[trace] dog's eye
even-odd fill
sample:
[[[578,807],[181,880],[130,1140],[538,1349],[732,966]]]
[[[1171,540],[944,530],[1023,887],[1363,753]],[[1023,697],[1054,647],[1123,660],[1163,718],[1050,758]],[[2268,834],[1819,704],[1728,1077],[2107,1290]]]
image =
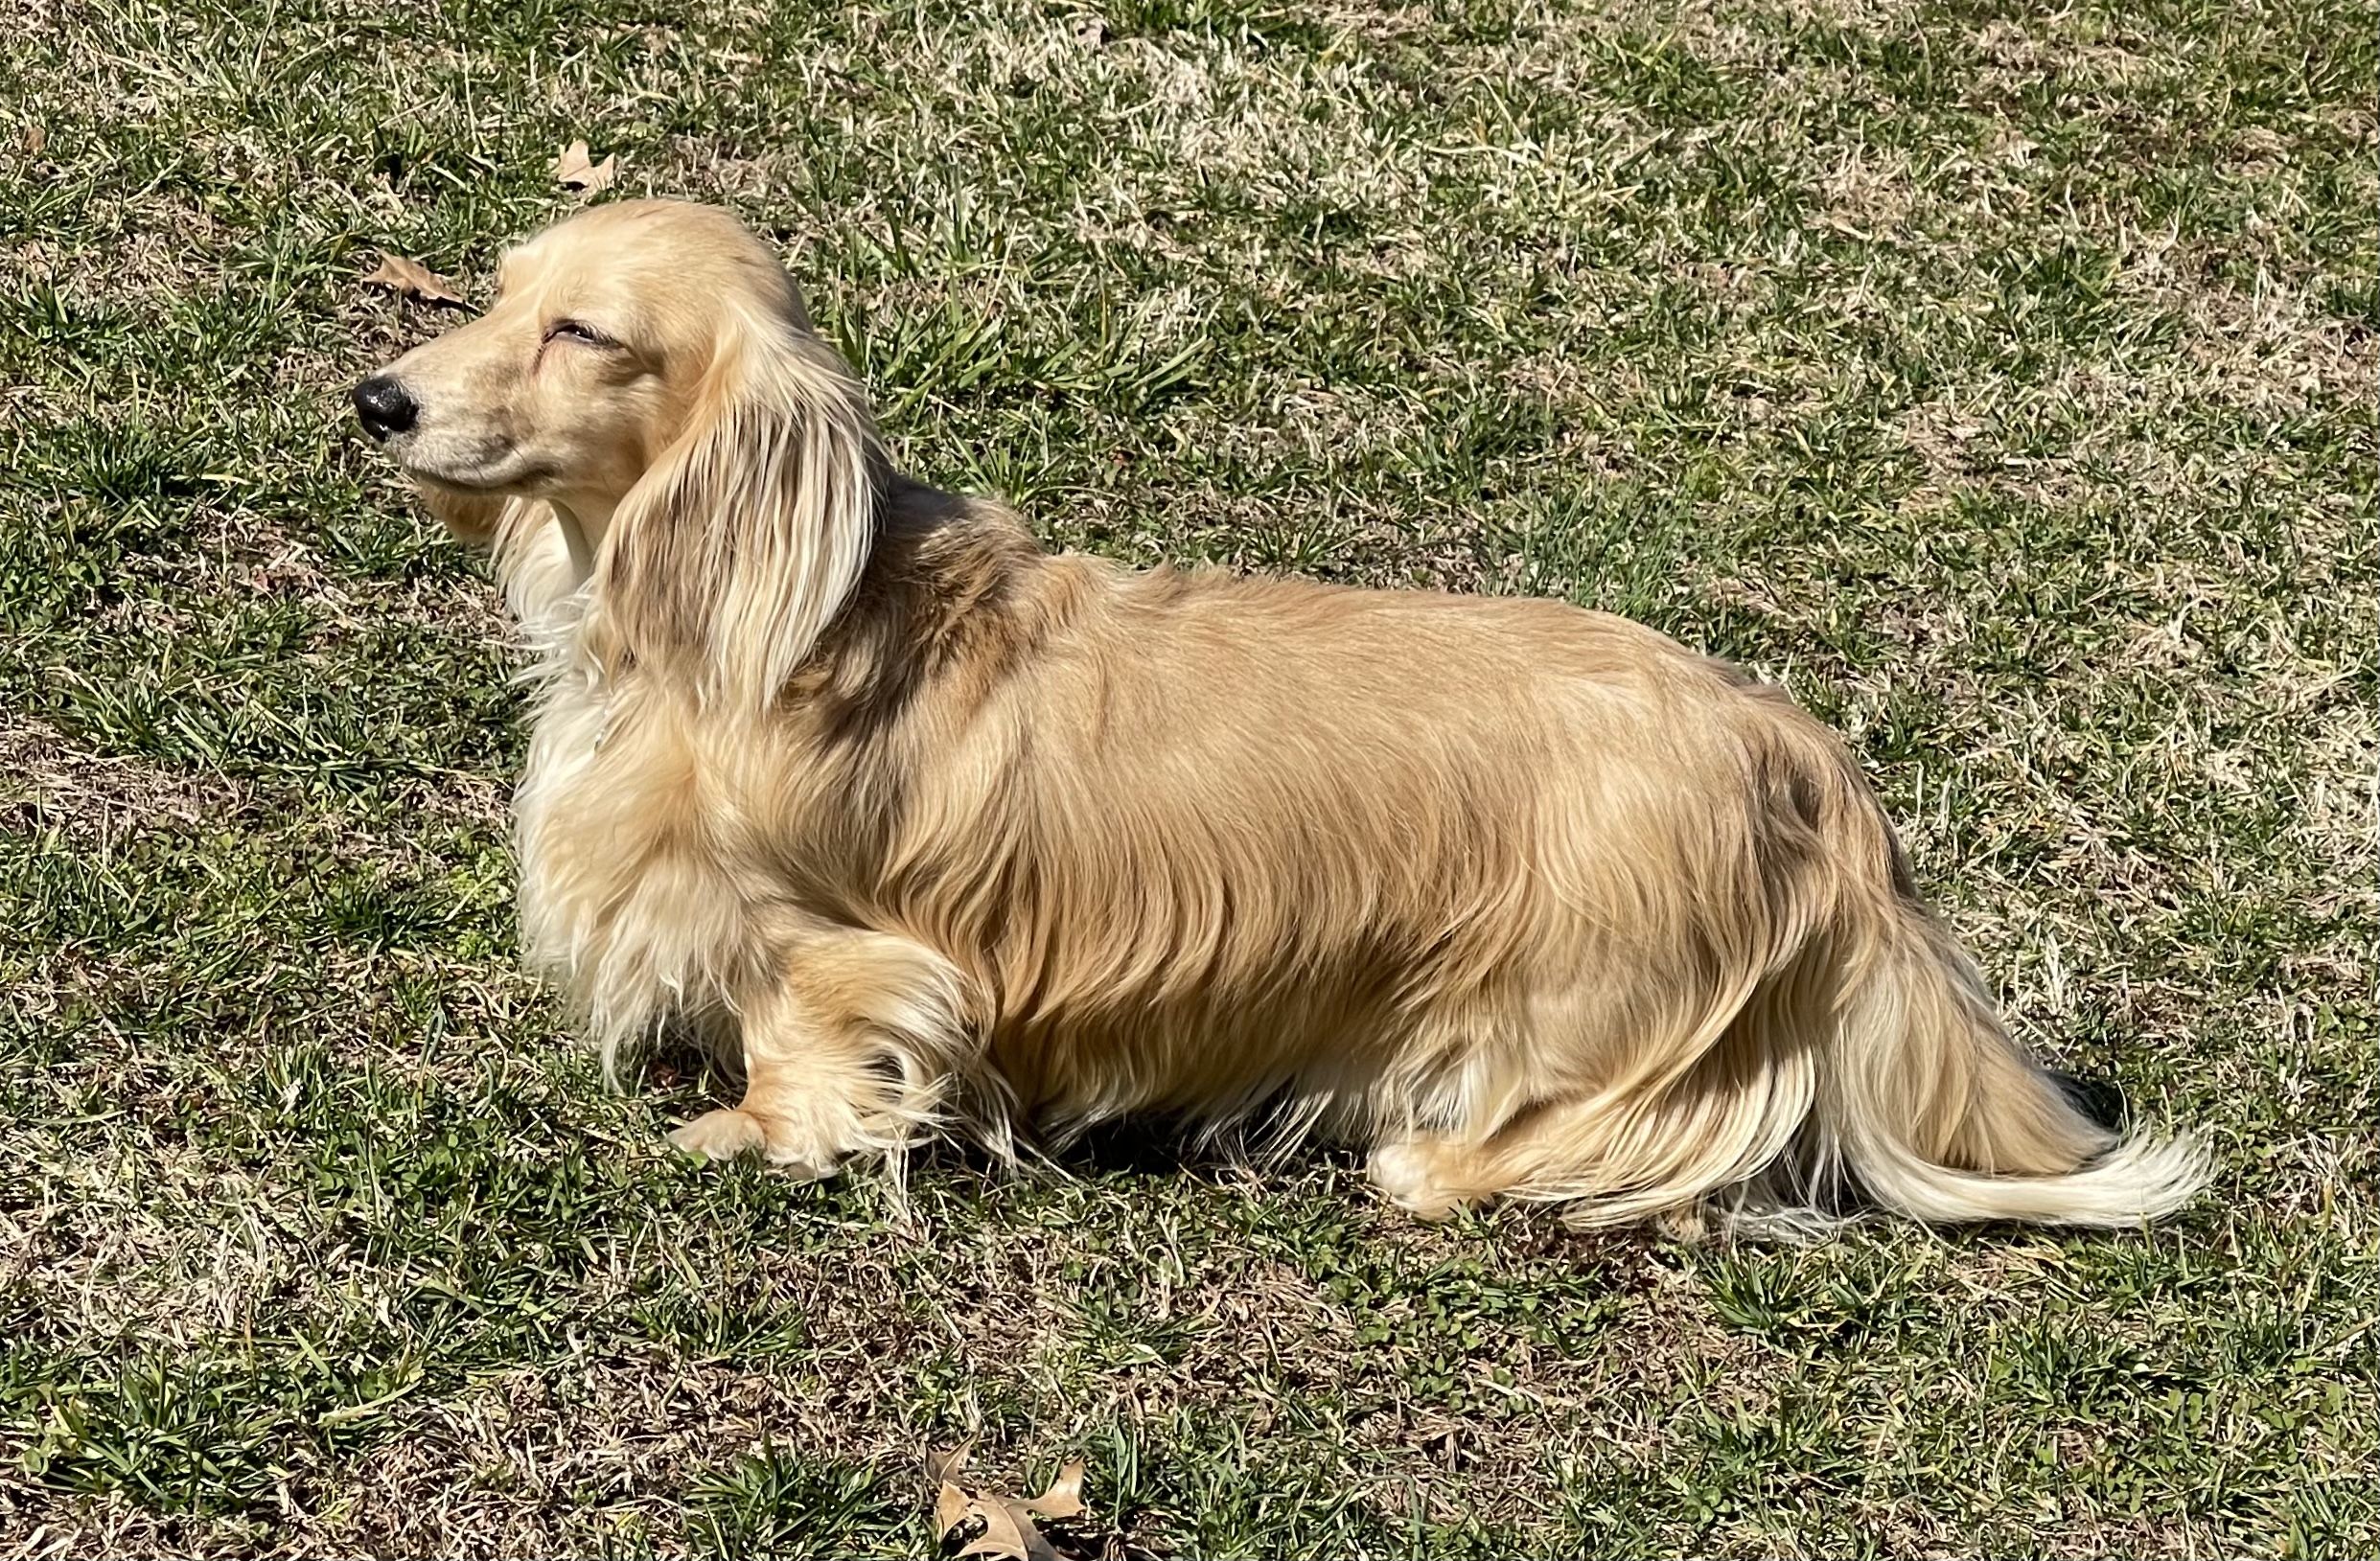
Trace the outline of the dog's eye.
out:
[[[544,339],[549,342],[558,338],[573,340],[589,346],[606,347],[617,345],[614,339],[586,323],[570,319],[564,319],[551,323],[545,331]]]

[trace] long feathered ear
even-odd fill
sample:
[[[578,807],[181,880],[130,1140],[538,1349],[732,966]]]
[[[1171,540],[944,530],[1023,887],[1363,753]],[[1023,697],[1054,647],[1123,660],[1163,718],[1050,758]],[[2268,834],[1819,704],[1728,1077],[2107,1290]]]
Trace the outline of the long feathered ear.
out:
[[[809,654],[856,587],[874,539],[883,455],[862,389],[831,348],[792,320],[739,310],[720,341],[683,432],[620,503],[595,564],[594,649],[606,660],[684,672],[703,693],[749,708],[765,708]]]

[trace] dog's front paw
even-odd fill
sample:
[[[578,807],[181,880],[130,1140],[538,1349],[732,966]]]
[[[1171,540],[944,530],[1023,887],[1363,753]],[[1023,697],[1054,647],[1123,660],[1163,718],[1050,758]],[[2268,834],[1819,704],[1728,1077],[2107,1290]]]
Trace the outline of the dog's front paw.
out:
[[[722,1109],[710,1112],[678,1128],[668,1136],[672,1144],[682,1150],[714,1160],[728,1160],[767,1148],[766,1129],[756,1116],[739,1110]]]
[[[707,1113],[671,1133],[670,1140],[677,1148],[715,1161],[726,1161],[755,1152],[764,1156],[769,1162],[800,1180],[820,1180],[834,1173],[837,1157],[806,1141],[786,1123],[739,1109],[720,1109]]]
[[[1410,1140],[1377,1146],[1370,1156],[1368,1169],[1372,1182],[1396,1205],[1421,1219],[1433,1221],[1448,1218],[1464,1200],[1456,1192],[1442,1185],[1432,1153],[1424,1143]]]

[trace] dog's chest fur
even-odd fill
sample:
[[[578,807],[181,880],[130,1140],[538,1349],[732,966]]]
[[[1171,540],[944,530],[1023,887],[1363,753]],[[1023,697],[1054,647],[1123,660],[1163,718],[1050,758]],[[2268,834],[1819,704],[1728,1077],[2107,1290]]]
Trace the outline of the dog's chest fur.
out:
[[[666,701],[609,687],[582,667],[541,667],[543,689],[524,774],[515,800],[515,827],[520,864],[520,930],[525,953],[577,999],[606,1055],[643,1041],[673,1016],[703,1022],[728,1009],[765,953],[767,887],[749,880],[751,853],[734,849],[732,808],[705,778],[684,723]]]
[[[549,528],[535,532],[506,563],[507,588],[534,656],[525,678],[534,690],[530,753],[514,802],[521,942],[530,961],[569,994],[607,1056],[650,1038],[663,1023],[682,1018],[708,1031],[773,976],[791,944],[822,926],[867,925],[885,863],[882,815],[854,805],[888,790],[853,767],[852,745],[825,737],[869,682],[825,654],[804,677],[805,692],[751,720],[635,671],[609,679],[588,648],[591,596]],[[905,532],[879,545],[897,578],[917,541]],[[973,839],[970,811],[936,813],[949,834]],[[1023,548],[1022,534],[1005,527],[983,545],[1002,555]],[[959,790],[978,803],[1003,767],[986,759],[981,784]],[[982,586],[948,593],[972,607]],[[869,752],[889,751],[880,725]]]

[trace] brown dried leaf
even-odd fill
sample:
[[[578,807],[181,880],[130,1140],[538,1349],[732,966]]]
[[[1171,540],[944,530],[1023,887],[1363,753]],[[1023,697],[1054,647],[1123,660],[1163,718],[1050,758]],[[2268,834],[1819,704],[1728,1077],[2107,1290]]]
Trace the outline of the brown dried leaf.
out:
[[[935,1511],[936,1541],[946,1541],[954,1530],[968,1521],[974,1509],[965,1492],[956,1484],[943,1481],[939,1483]]]
[[[38,122],[27,125],[23,133],[22,142],[26,153],[31,156],[39,156],[46,148],[47,137],[46,126]]]
[[[1055,1561],[1054,1553],[1023,1507],[1007,1503],[989,1491],[975,1491],[972,1504],[974,1512],[983,1520],[984,1532],[960,1550],[960,1556],[982,1555],[997,1561]]]
[[[1060,1561],[1057,1553],[1021,1506],[1010,1505],[1008,1510],[1019,1526],[1027,1547],[1027,1561]]]
[[[383,251],[380,265],[361,279],[365,285],[383,287],[402,297],[415,297],[426,303],[466,308],[466,301],[447,280],[414,261]]]
[[[929,1481],[938,1484],[956,1483],[959,1476],[964,1470],[971,1448],[970,1442],[962,1444],[946,1452],[928,1450],[925,1458],[926,1475]]]
[[[609,155],[599,163],[591,163],[588,142],[580,139],[566,147],[558,156],[553,167],[554,177],[563,185],[589,194],[598,193],[611,185],[616,176],[616,155]]]
[[[926,1477],[936,1485],[935,1513],[937,1540],[947,1546],[967,1524],[980,1523],[982,1528],[957,1552],[963,1557],[983,1556],[995,1561],[1057,1561],[1056,1553],[1035,1526],[1032,1517],[1068,1518],[1085,1510],[1080,1495],[1084,1470],[1081,1460],[1069,1461],[1047,1492],[1029,1502],[1017,1503],[987,1487],[969,1490],[959,1485],[971,1448],[967,1443],[946,1452],[928,1451],[925,1458]]]
[[[1021,1504],[1026,1511],[1046,1519],[1067,1519],[1081,1515],[1086,1509],[1080,1494],[1086,1467],[1082,1459],[1074,1459],[1064,1465],[1055,1481],[1043,1494]]]

